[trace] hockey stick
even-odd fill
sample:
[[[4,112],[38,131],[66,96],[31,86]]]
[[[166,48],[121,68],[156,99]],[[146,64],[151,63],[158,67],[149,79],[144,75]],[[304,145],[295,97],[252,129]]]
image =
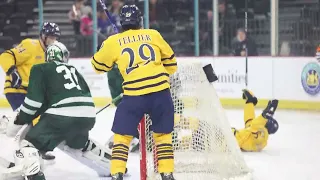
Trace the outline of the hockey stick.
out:
[[[245,30],[246,38],[245,53],[246,53],[245,56],[245,83],[247,89],[248,87],[248,46],[247,48],[248,44],[247,42],[248,34],[248,0],[245,0]]]
[[[96,116],[97,115],[102,111],[110,106],[115,102],[119,100],[123,97],[123,94],[122,93],[115,98],[108,104],[98,111],[96,112]]]
[[[116,22],[113,22],[112,18],[104,2],[102,1],[104,0],[98,0],[100,1],[100,5],[101,5],[105,12],[105,13],[110,21],[112,26],[115,33],[119,33],[119,31],[115,23]]]

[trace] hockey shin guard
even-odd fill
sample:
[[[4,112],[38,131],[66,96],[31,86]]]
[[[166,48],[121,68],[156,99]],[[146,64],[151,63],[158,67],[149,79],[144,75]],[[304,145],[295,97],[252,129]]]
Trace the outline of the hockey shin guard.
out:
[[[124,174],[126,170],[126,163],[127,163],[129,148],[131,140],[132,142],[133,136],[132,136],[116,134],[114,136],[114,144],[112,150],[111,170],[111,174],[122,173]]]
[[[167,134],[153,133],[154,138],[156,146],[157,151],[156,149],[158,164],[158,172],[161,173],[170,173],[174,171],[174,157],[172,143],[172,137],[171,133],[169,134]]]

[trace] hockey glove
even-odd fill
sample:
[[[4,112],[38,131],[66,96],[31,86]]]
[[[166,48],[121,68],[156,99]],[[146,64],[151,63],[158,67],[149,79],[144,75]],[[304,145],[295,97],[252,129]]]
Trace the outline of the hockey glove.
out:
[[[21,86],[22,82],[22,80],[17,70],[16,66],[11,66],[6,74],[9,76],[11,76],[11,87],[15,88],[19,88]]]
[[[14,124],[17,125],[23,125],[27,123],[23,121],[22,121],[20,117],[19,119],[19,115],[20,113],[19,111],[14,121]]]

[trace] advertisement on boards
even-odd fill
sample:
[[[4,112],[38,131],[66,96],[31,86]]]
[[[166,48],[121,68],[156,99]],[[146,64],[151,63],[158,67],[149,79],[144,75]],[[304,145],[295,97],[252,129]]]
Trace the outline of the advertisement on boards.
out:
[[[222,98],[240,98],[242,93],[242,88],[243,90],[246,86],[245,81],[246,83],[245,64],[245,60],[243,57],[242,59],[238,58],[237,59],[228,57],[223,57],[221,58],[214,58],[213,63],[214,70],[218,77],[218,81],[214,83],[218,96]]]
[[[320,95],[319,90],[320,92],[319,77],[320,74],[319,69],[319,63],[312,58],[293,57],[291,58],[280,58],[274,59],[273,63],[274,63],[272,71],[274,77],[273,84],[273,89],[275,98],[287,100],[307,101],[311,101],[315,102],[316,101],[320,102]]]
[[[300,57],[249,57],[247,66],[248,74],[248,89],[252,90],[257,97],[264,99],[276,98],[281,100],[305,101],[320,102],[320,64],[314,58]],[[211,63],[215,72],[220,80],[214,83],[217,93],[220,98],[238,99],[241,98],[242,89],[246,88],[246,62],[244,57],[177,57],[178,64],[189,62],[189,63],[198,62],[205,64]],[[87,58],[75,58],[68,61],[73,65],[81,72],[88,84],[94,97],[110,97],[107,75],[105,74],[96,74],[91,66],[91,61]],[[0,98],[6,98],[3,94],[3,86],[5,79],[5,73],[0,70]]]
[[[319,80],[320,74],[320,66],[318,62],[309,62],[303,67],[301,75],[301,81],[304,91],[308,94],[312,96],[317,96],[320,92],[320,78]]]

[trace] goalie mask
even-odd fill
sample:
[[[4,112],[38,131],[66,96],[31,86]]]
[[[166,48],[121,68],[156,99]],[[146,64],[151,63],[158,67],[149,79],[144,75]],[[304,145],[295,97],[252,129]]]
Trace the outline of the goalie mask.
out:
[[[49,46],[48,47],[46,51],[46,61],[48,62],[52,61],[56,61],[64,63],[67,63],[69,59],[69,54],[70,54],[68,50],[65,45],[60,42],[57,41],[55,42]]]
[[[269,118],[265,126],[267,129],[269,134],[274,134],[278,131],[279,125],[277,121],[273,118],[271,118],[273,117]]]

